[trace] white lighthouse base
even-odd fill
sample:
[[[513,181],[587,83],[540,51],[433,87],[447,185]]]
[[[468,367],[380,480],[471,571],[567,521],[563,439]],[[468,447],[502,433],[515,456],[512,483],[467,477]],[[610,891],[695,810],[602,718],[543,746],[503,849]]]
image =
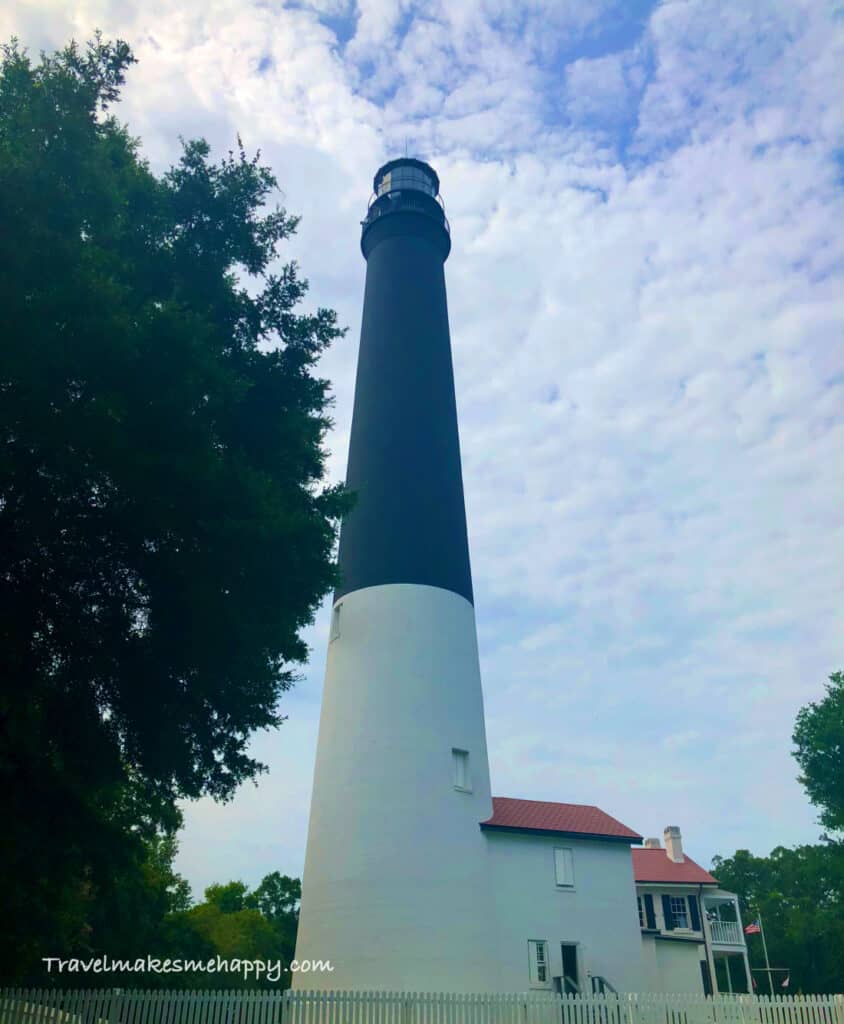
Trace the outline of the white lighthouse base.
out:
[[[298,960],[329,960],[334,971],[293,974],[293,988],[476,992],[496,990],[496,951],[486,844],[478,825],[492,813],[474,611],[468,600],[446,589],[412,584],[392,584],[352,591],[335,604],[322,707],[296,955]]]

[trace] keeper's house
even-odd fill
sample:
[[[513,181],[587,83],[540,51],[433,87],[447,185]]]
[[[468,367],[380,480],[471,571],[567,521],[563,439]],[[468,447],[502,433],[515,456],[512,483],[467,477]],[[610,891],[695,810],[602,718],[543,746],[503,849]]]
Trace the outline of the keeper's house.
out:
[[[641,990],[641,941],[635,906],[631,843],[641,843],[641,836],[595,806],[493,797],[493,815],[480,826],[486,839],[498,942],[498,983],[501,991],[539,990],[573,992]]]
[[[664,832],[665,846],[661,847],[658,839],[645,839],[644,848],[632,850],[638,916],[642,939],[643,969],[643,987],[651,991],[671,993],[694,992],[714,993],[751,992],[751,984],[745,939],[736,895],[720,889],[715,878],[684,853],[680,829],[670,825]]]
[[[749,967],[736,896],[719,889],[716,879],[683,853],[679,827],[666,827],[664,849],[656,838],[644,840],[644,848],[633,848],[643,837],[595,806],[493,797],[494,814],[480,825],[487,843],[498,945],[499,984],[502,991],[603,992],[719,993],[749,991]]]

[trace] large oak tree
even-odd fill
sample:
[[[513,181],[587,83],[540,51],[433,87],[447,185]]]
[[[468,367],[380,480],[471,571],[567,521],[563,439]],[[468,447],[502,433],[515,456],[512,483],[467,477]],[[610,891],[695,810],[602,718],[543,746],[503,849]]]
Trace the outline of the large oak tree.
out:
[[[4,48],[0,73],[0,310],[0,792],[2,801],[0,970],[7,979],[22,979],[40,957],[99,947],[90,925],[92,900],[145,856],[141,842],[177,826],[176,800],[209,794],[222,800],[262,768],[247,752],[251,732],[280,723],[278,701],[307,652],[299,633],[336,579],[332,553],[337,521],[348,503],[343,490],[323,484],[329,386],[312,372],[322,350],[340,334],[333,311],[297,312],[307,286],[292,262],[273,271],[277,246],[294,231],[297,219],[266,205],[277,185],[270,171],[240,149],[215,164],[204,141],[187,142],[178,164],[161,177],[153,174],[127,130],[110,113],[133,57],[127,44],[96,38],[85,50],[74,46],[35,62],[14,44]]]

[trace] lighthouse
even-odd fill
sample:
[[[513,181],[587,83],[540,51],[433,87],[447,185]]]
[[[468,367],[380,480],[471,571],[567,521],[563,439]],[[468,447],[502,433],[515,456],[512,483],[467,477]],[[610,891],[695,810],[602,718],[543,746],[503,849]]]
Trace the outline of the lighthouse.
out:
[[[296,959],[330,961],[333,970],[293,975],[294,988],[473,992],[494,990],[496,953],[487,847],[479,824],[492,816],[492,805],[463,491],[444,268],[452,244],[435,171],[425,162],[407,158],[389,161],[374,176],[374,192],[362,225],[361,248],[367,264],[365,291],[346,484],[358,497],[342,524],[339,551],[340,584],[334,596],[309,824]]]

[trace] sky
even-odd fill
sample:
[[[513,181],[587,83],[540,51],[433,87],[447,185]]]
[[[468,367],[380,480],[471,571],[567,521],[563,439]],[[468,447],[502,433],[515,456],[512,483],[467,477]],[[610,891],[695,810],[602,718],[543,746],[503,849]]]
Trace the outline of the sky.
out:
[[[208,0],[175,4],[166,0],[19,0],[0,11],[0,39],[16,36],[35,53],[102,32],[128,40],[136,55],[118,111],[157,172],[179,159],[180,138],[206,137],[219,157],[241,140],[275,170],[286,208],[303,219],[279,258],[298,261],[311,286],[306,307],[331,306],[349,330],[319,365],[336,395],[329,464],[332,481],[344,477],[365,271],[358,235],[376,168],[406,150],[437,169],[454,242],[446,273],[492,782],[495,795],[595,804],[648,837],[678,824],[688,853],[706,867],[714,855],[815,841],[822,832],[797,780],[790,735],[798,708],[822,697],[828,674],[844,667],[844,345],[844,89],[844,7],[821,0],[426,0]],[[177,866],[199,895],[208,883],[302,871],[329,619],[327,601],[306,636],[312,654],[295,689],[283,697],[284,725],[254,738],[253,751],[270,770],[227,804],[189,803]]]

